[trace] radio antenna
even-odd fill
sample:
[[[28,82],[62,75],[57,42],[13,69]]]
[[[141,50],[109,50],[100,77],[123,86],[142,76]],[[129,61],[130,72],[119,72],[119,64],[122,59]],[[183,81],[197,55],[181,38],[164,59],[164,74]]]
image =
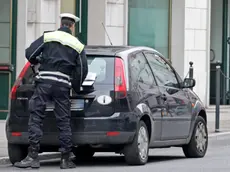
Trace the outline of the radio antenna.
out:
[[[102,25],[106,33],[108,38],[111,45],[113,45],[111,40],[105,27],[104,23],[102,21]]]

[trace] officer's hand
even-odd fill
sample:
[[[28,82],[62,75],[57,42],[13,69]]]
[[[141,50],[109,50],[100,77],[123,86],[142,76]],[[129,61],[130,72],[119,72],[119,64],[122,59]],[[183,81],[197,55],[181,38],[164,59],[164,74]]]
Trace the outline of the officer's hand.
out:
[[[37,56],[36,59],[37,63],[40,63],[41,61],[41,56]]]

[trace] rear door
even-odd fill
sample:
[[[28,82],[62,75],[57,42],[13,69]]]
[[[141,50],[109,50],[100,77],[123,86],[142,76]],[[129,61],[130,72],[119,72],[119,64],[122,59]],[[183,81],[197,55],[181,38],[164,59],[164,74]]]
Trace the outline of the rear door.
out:
[[[132,92],[132,101],[130,102],[135,102],[135,105],[132,105],[135,107],[142,104],[143,103],[150,109],[151,113],[150,115],[154,122],[152,136],[151,138],[155,140],[160,140],[161,136],[161,111],[163,107],[162,108],[161,99],[161,94],[159,89],[156,85],[156,82],[150,67],[143,53],[144,52],[136,52],[129,57],[130,71],[130,88]]]
[[[167,140],[180,139],[187,138],[189,133],[190,128],[190,124],[192,112],[192,108],[191,103],[189,99],[185,93],[180,87],[180,85],[174,71],[170,65],[162,58],[158,55],[151,52],[145,52],[145,54],[150,64],[156,78],[157,82],[158,85],[162,94],[166,97],[166,101],[168,112],[162,115],[162,135],[161,139],[163,140]]]
[[[88,56],[89,72],[93,72],[97,74],[97,78],[94,87],[94,91],[89,93],[79,94],[71,94],[71,119],[72,131],[74,132],[85,129],[85,127],[94,126],[94,120],[87,121],[92,124],[87,123],[86,126],[82,118],[100,119],[109,117],[113,115],[115,110],[114,106],[114,61],[115,61],[114,57],[96,56]],[[34,91],[33,80],[33,73],[30,67],[29,67],[23,77],[16,91],[16,98],[11,100],[11,114],[21,118],[17,118],[23,123],[28,123],[29,112],[28,109],[29,100],[32,95]],[[43,122],[44,133],[49,132],[57,132],[56,121],[54,113],[54,106],[53,102],[47,102],[46,117]],[[25,125],[20,127],[20,131],[27,131],[27,125]]]
[[[88,58],[88,62],[89,72],[96,73],[97,77],[94,86],[94,90],[89,93],[85,92],[84,93],[76,94],[73,90],[71,93],[71,109],[73,118],[78,117],[106,117],[111,116],[114,112],[114,103],[113,105],[114,97],[114,62],[115,60],[113,56],[110,57],[106,56],[96,56],[90,55],[86,57]],[[34,74],[31,68],[28,67],[16,91],[16,103],[13,103],[14,111],[17,111],[16,115],[23,117],[28,117],[28,102],[34,91],[34,86],[33,84],[34,80],[33,76]],[[46,110],[47,118],[55,118],[53,113],[54,107],[53,102],[48,102]],[[35,70],[37,70],[39,66],[36,66]]]

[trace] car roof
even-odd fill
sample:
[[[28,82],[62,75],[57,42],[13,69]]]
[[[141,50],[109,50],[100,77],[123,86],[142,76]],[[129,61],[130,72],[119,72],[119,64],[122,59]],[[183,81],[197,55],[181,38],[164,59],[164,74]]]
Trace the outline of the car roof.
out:
[[[149,47],[143,46],[122,46],[104,45],[89,45],[85,46],[86,55],[100,55],[111,56],[115,56],[119,54],[127,53],[131,53],[135,51],[142,50],[148,50],[153,51],[158,54],[162,56],[164,56],[163,55],[154,49]]]
[[[113,56],[117,54],[119,52],[127,50],[131,48],[131,46],[102,46],[98,45],[90,46],[89,45],[85,46],[86,55],[87,54],[100,55],[104,55]]]

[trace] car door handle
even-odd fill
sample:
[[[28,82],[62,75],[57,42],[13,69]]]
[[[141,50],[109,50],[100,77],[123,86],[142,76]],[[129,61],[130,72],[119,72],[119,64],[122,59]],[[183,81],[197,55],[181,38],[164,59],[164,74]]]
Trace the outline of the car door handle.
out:
[[[165,102],[167,100],[167,96],[164,94],[162,94],[161,97]]]

